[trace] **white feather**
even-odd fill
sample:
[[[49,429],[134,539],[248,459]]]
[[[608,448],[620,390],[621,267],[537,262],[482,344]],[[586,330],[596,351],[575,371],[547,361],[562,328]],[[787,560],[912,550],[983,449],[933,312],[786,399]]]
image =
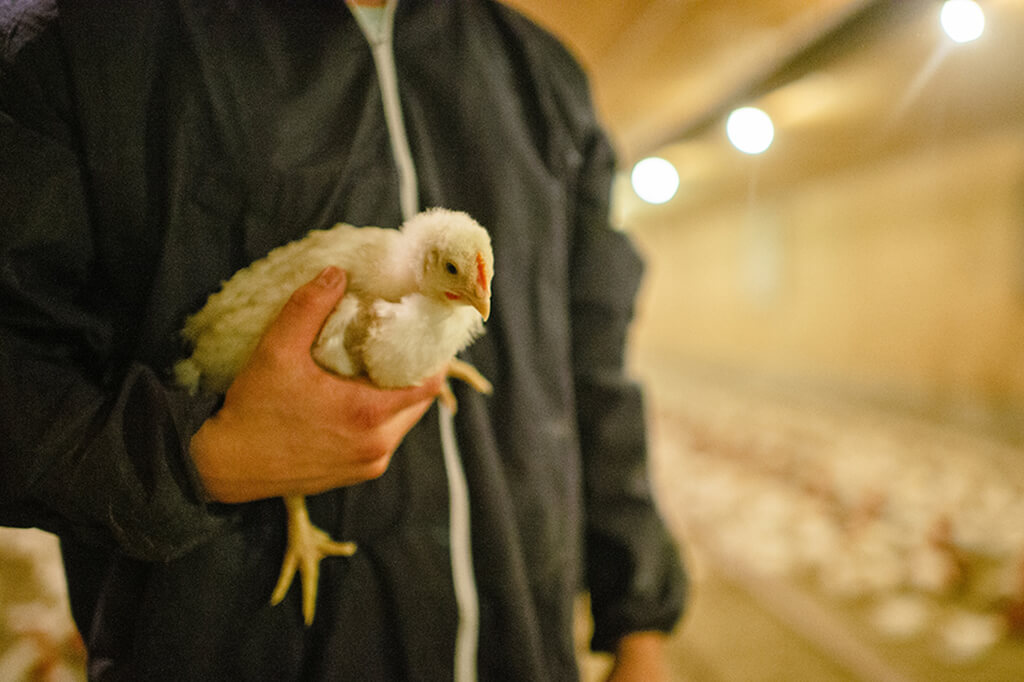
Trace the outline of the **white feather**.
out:
[[[370,338],[365,348],[364,359],[371,382],[383,387],[399,387],[419,384],[422,380],[442,370],[446,363],[484,330],[480,315],[473,308],[452,305],[417,294],[410,294],[397,303],[376,300],[373,307],[375,322],[370,331]]]
[[[273,250],[266,257],[237,272],[185,324],[182,334],[192,345],[192,355],[174,366],[177,383],[194,391],[200,388],[223,393],[251,355],[268,324],[276,317],[292,293],[331,264],[347,272],[347,294],[328,319],[313,350],[314,359],[324,367],[341,375],[367,374],[375,382],[388,387],[412,385],[433,374],[482,331],[482,321],[474,308],[420,295],[426,258],[431,251],[464,248],[467,244],[484,254],[489,274],[494,265],[488,233],[465,213],[433,208],[413,217],[397,230],[339,224],[330,229],[310,232],[306,237]],[[345,336],[352,324],[368,324],[362,357],[353,357]]]

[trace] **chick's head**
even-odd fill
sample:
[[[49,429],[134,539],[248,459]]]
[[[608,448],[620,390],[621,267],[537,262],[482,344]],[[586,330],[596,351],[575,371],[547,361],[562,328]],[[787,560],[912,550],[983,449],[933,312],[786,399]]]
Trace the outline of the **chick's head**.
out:
[[[489,233],[466,213],[433,208],[412,218],[402,229],[421,244],[423,256],[420,288],[423,294],[457,305],[467,305],[476,309],[485,321],[489,316],[494,262]]]

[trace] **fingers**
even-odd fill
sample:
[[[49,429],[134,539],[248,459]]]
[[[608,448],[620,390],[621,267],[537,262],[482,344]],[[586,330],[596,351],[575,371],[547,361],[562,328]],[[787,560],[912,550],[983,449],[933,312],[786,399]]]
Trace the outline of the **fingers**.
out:
[[[362,378],[356,379],[331,375],[331,379],[345,386],[344,400],[362,405],[365,411],[360,420],[370,425],[387,420],[393,415],[408,409],[422,407],[424,412],[433,400],[441,393],[445,375],[441,373],[427,378],[418,385],[398,388],[381,388]]]
[[[420,420],[432,404],[434,398],[429,398],[390,415],[387,420],[374,427],[372,434],[361,441],[363,452],[358,469],[352,469],[352,473],[356,475],[356,479],[348,483],[361,482],[378,478],[386,472],[396,451],[407,434]]]
[[[396,413],[391,422],[391,427],[401,434],[400,440],[411,428],[417,424],[432,404],[434,396],[425,400],[415,403]]]
[[[427,379],[422,385],[391,392],[401,394],[395,398],[398,403],[395,414],[390,421],[390,426],[401,434],[399,441],[414,426],[418,423],[445,386],[443,373]]]
[[[396,412],[423,406],[423,412],[429,406],[433,399],[439,395],[442,389],[445,374],[441,373],[424,380],[420,385],[398,389],[392,389],[385,392],[385,399],[390,403],[390,407]]]
[[[356,479],[348,483],[373,479],[383,475],[389,466],[391,458],[407,434],[421,419],[430,408],[438,394],[442,383],[440,377],[431,377],[419,386],[396,389],[384,389],[359,381],[340,379],[349,389],[343,393],[348,396],[344,401],[349,407],[358,406],[341,420],[347,424],[343,428],[356,446],[358,469],[351,469]]]
[[[295,291],[288,300],[276,318],[265,331],[262,342],[269,347],[284,351],[301,351],[307,354],[315,341],[325,321],[339,301],[344,295],[347,281],[345,272],[333,266],[325,269],[315,278]]]
[[[346,385],[340,396],[349,407],[359,406],[349,412],[350,420],[348,424],[354,433],[363,434],[359,439],[366,447],[367,453],[376,453],[373,462],[374,466],[379,464],[376,460],[383,460],[384,464],[377,476],[387,467],[386,462],[408,432],[424,415],[440,392],[443,384],[442,375],[430,377],[418,386],[394,389],[379,388],[371,384],[356,380],[334,378]]]

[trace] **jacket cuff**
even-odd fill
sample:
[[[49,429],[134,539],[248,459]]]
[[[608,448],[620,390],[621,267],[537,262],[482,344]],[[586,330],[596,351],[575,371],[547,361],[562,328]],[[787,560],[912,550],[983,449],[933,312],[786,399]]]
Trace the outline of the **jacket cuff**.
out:
[[[191,397],[185,392],[166,388],[150,369],[135,366],[123,383],[117,401],[106,409],[100,429],[83,440],[79,448],[69,453],[36,485],[31,497],[54,512],[60,526],[49,530],[70,535],[87,544],[116,544],[127,556],[148,561],[171,561],[225,531],[233,522],[232,508],[208,503],[199,477],[187,449],[192,435],[215,408],[218,400],[212,396]]]
[[[676,546],[664,532],[660,523],[643,522],[640,516],[623,514],[621,532],[613,536],[591,533],[588,537],[589,572],[588,577],[594,626],[591,647],[594,651],[614,653],[620,639],[628,634],[645,631],[671,632],[682,616],[688,589],[687,577]],[[662,543],[647,548],[646,554],[637,554],[636,548],[630,548],[628,538],[642,535],[661,537]]]

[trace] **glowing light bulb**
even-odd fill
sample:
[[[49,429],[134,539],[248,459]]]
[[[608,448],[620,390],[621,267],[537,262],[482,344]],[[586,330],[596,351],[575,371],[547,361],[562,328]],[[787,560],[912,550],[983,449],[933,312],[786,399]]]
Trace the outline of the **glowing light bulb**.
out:
[[[734,110],[728,117],[726,124],[726,133],[731,143],[742,152],[749,154],[759,154],[765,151],[771,144],[774,138],[774,127],[770,117],[762,110],[752,107],[744,107]]]
[[[982,35],[985,25],[985,18],[984,13],[980,6],[972,0],[947,0],[943,5],[940,15],[940,22],[947,35],[957,43],[966,43],[977,39]]]
[[[673,165],[665,159],[654,157],[648,157],[635,164],[631,173],[631,184],[636,194],[645,201],[652,204],[662,204],[673,198],[678,189],[680,182],[678,173]]]

